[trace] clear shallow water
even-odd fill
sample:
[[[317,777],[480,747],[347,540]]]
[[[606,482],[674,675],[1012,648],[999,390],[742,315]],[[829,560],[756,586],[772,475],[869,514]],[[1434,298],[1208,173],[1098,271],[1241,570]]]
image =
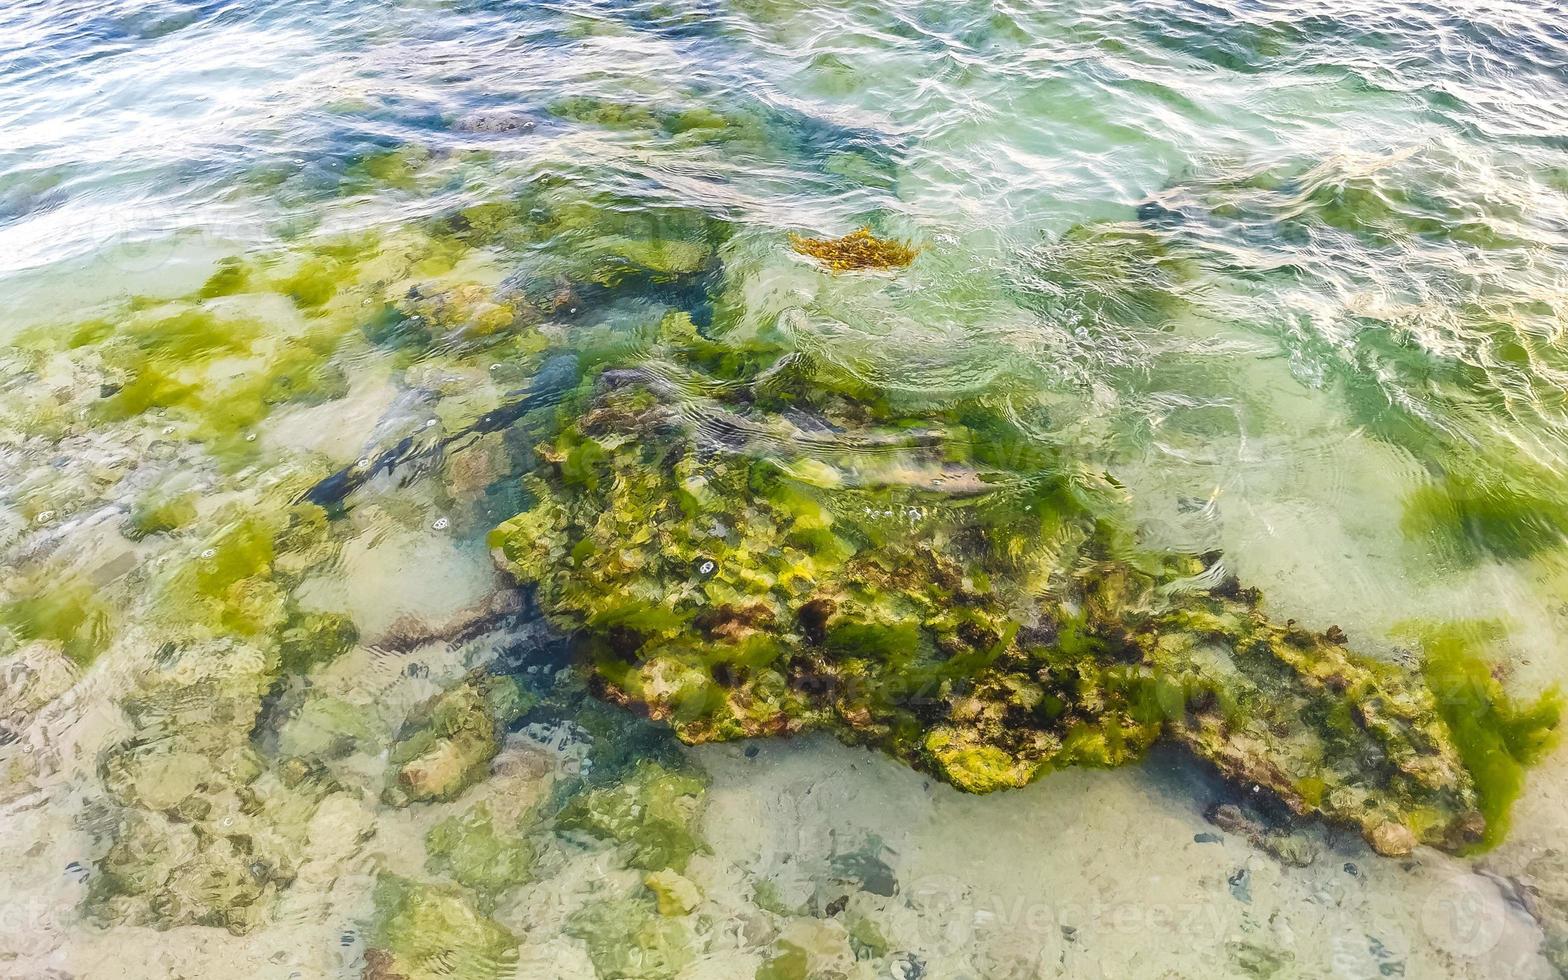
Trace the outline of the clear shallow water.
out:
[[[1059,771],[1018,792],[968,797],[879,755],[816,738],[681,748],[665,733],[576,694],[559,637],[515,607],[484,536],[532,502],[520,483],[550,413],[381,472],[330,513],[302,518],[288,504],[339,467],[454,435],[511,400],[560,352],[640,365],[675,382],[687,420],[716,440],[732,422],[648,333],[674,307],[705,328],[778,339],[914,413],[978,403],[1126,490],[1145,544],[1185,555],[1217,552],[1276,618],[1343,628],[1364,653],[1409,659],[1409,622],[1495,621],[1485,653],[1508,688],[1524,697],[1564,679],[1563,330],[1568,291],[1568,42],[1553,5],[967,4],[22,4],[0,13],[0,272],[4,277],[0,474],[4,560],[5,976],[512,976],[1552,976],[1568,934],[1568,869],[1559,853],[1568,770],[1552,755],[1531,771],[1505,842],[1481,856],[1378,858],[1353,834],[1308,823],[1283,833],[1204,819],[1232,791],[1172,752],[1115,771]],[[547,702],[500,725],[483,777],[446,802],[388,796],[427,701],[473,672],[516,679]],[[867,485],[928,480],[927,459],[857,457],[849,434],[797,416],[770,434],[781,462],[816,459]],[[659,915],[634,834],[649,806],[707,847],[682,872],[702,896],[688,915]],[[787,233],[839,235],[865,225],[923,248],[899,273],[832,276],[789,250]],[[582,797],[606,809],[618,785],[637,798],[632,831],[560,816]],[[679,775],[651,790],[644,757]]]

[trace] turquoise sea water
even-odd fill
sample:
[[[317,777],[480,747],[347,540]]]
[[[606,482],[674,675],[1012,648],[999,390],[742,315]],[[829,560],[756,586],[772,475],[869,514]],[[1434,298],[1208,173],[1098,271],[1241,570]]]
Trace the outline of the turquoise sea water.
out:
[[[692,3],[15,1],[0,8],[0,977],[537,977],[542,978],[1553,977],[1568,969],[1568,769],[1560,753],[1463,759],[1498,801],[1486,847],[1375,854],[1352,821],[1292,816],[1167,742],[1126,766],[1063,766],[1020,789],[965,795],[930,774],[956,771],[815,735],[681,743],[653,685],[606,687],[592,620],[574,623],[491,555],[492,529],[541,505],[540,472],[588,487],[600,461],[567,452],[558,430],[599,372],[630,372],[659,395],[697,463],[676,475],[729,543],[714,582],[753,581],[776,560],[695,489],[737,458],[775,464],[872,545],[894,550],[1051,471],[1113,488],[1140,553],[1202,558],[1194,590],[1255,587],[1269,621],[1334,633],[1415,685],[1449,644],[1522,706],[1568,679],[1568,493],[1568,11],[1553,3]],[[835,274],[791,245],[866,229],[919,250],[907,267]],[[1460,731],[1485,708],[1439,685],[1445,730]],[[587,566],[587,544],[552,556],[546,575]],[[845,517],[860,493],[897,508]],[[645,541],[609,534],[629,568]],[[1016,561],[1063,545],[1042,532]]]

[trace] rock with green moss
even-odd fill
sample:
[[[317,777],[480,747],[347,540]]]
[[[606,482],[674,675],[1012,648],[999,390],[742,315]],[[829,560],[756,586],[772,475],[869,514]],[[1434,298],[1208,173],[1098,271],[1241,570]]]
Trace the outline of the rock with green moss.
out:
[[[367,935],[365,980],[488,980],[509,974],[516,964],[517,941],[509,931],[476,909],[460,889],[431,885],[384,873],[378,878],[374,893],[375,918]]]
[[[349,650],[358,642],[359,632],[351,618],[342,613],[304,610],[292,606],[277,637],[280,666],[285,672],[302,673],[330,663]]]
[[[278,753],[286,756],[326,760],[337,759],[351,754],[357,746],[369,744],[385,734],[377,723],[373,708],[322,693],[314,688],[291,693],[274,706],[272,724],[277,729],[276,748]]]
[[[486,775],[490,761],[498,754],[506,728],[527,712],[536,699],[511,677],[479,673],[419,705],[406,721],[391,752],[392,782],[385,797],[394,803],[453,800]]]
[[[638,763],[622,780],[583,791],[569,800],[557,816],[556,827],[560,832],[579,833],[621,845],[627,864],[640,869],[684,871],[692,855],[705,848],[696,831],[706,785],[704,777],[692,771],[674,771],[651,759]]]
[[[698,950],[690,927],[684,919],[660,915],[652,900],[639,895],[591,903],[573,913],[567,920],[566,934],[584,943],[598,976],[604,980],[671,980],[696,958]]]
[[[1384,853],[1406,852],[1418,841],[1461,850],[1487,835],[1475,765],[1432,689],[1416,671],[1351,652],[1338,629],[1320,633],[1269,619],[1255,590],[1204,580],[1211,560],[1142,547],[1122,489],[981,401],[900,410],[832,368],[752,339],[734,344],[673,328],[659,331],[663,353],[689,371],[677,400],[656,376],[608,369],[563,409],[559,433],[536,449],[544,467],[526,483],[536,505],[499,527],[491,539],[501,565],[536,588],[541,606],[560,627],[576,632],[597,693],[670,724],[684,741],[699,742],[827,729],[848,741],[875,745],[968,791],[1015,787],[1063,766],[1117,766],[1138,760],[1159,738],[1178,742],[1240,785],[1268,793],[1291,811],[1354,826]],[[1544,740],[1557,727],[1555,706],[1514,710],[1496,689],[1480,700],[1520,723],[1524,740]],[[814,440],[794,420],[813,416],[836,432],[833,442]],[[692,391],[710,392],[694,412]]]
[[[167,563],[143,580],[148,587],[113,599],[131,603],[125,647],[146,649],[147,655],[118,664],[124,687],[117,703],[129,731],[97,759],[108,837],[83,906],[94,919],[164,928],[200,924],[245,933],[267,923],[278,895],[291,885],[315,809],[337,786],[316,759],[294,756],[260,735],[263,706],[274,689],[291,629],[334,635],[333,629],[289,627],[289,578],[306,574],[331,555],[309,510],[250,505],[219,511],[190,531],[200,550]],[[355,716],[352,712],[319,719],[318,726],[335,730],[310,748],[325,754]]]
[[[508,889],[531,881],[536,850],[523,834],[527,827],[501,825],[489,806],[481,803],[461,814],[449,817],[434,826],[425,838],[430,870],[448,875],[455,881],[476,893],[483,902],[491,902]]]
[[[196,518],[196,495],[192,492],[170,494],[151,494],[140,499],[132,505],[123,529],[127,536],[138,541],[151,535],[168,533],[190,525]]]

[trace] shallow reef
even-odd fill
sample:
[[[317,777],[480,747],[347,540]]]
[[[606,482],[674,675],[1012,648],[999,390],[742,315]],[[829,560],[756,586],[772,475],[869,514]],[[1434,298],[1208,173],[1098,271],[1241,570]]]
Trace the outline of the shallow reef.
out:
[[[1218,556],[1162,553],[1141,546],[1121,488],[979,399],[907,408],[869,397],[855,380],[771,340],[702,335],[682,312],[663,319],[657,354],[687,367],[707,396],[698,407],[674,404],[667,380],[642,370],[605,367],[562,407],[559,432],[535,449],[542,467],[524,481],[535,506],[500,526],[491,538],[500,563],[536,591],[541,607],[575,642],[599,695],[646,712],[692,743],[828,729],[848,742],[870,744],[973,793],[1017,787],[1061,766],[1117,766],[1138,760],[1159,739],[1174,741],[1239,785],[1264,792],[1289,812],[1356,827],[1379,853],[1405,854],[1420,841],[1458,852],[1493,841],[1512,793],[1490,773],[1530,762],[1559,724],[1555,693],[1528,707],[1513,706],[1480,666],[1427,674],[1354,652],[1337,626],[1321,633],[1269,616],[1257,591],[1208,573]],[[810,417],[837,438],[815,444],[795,422]]]

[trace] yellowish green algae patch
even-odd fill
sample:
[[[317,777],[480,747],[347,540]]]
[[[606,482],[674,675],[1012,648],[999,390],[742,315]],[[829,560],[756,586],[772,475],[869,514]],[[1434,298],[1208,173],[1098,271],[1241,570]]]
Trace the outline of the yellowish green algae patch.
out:
[[[1523,789],[1526,769],[1541,759],[1558,741],[1563,708],[1562,693],[1554,687],[1530,702],[1518,703],[1507,696],[1491,665],[1480,653],[1504,635],[1499,623],[1467,622],[1437,625],[1405,625],[1400,632],[1419,642],[1424,653],[1423,673],[1462,758],[1475,783],[1480,810],[1486,819],[1486,831],[1476,847],[1484,850],[1502,841],[1508,830],[1510,808]]]
[[[40,574],[4,583],[5,593],[12,597],[0,602],[0,626],[8,630],[21,642],[40,640],[58,643],[67,656],[80,666],[87,666],[106,648],[111,638],[111,606],[101,599],[95,586],[85,578],[67,573]]]

